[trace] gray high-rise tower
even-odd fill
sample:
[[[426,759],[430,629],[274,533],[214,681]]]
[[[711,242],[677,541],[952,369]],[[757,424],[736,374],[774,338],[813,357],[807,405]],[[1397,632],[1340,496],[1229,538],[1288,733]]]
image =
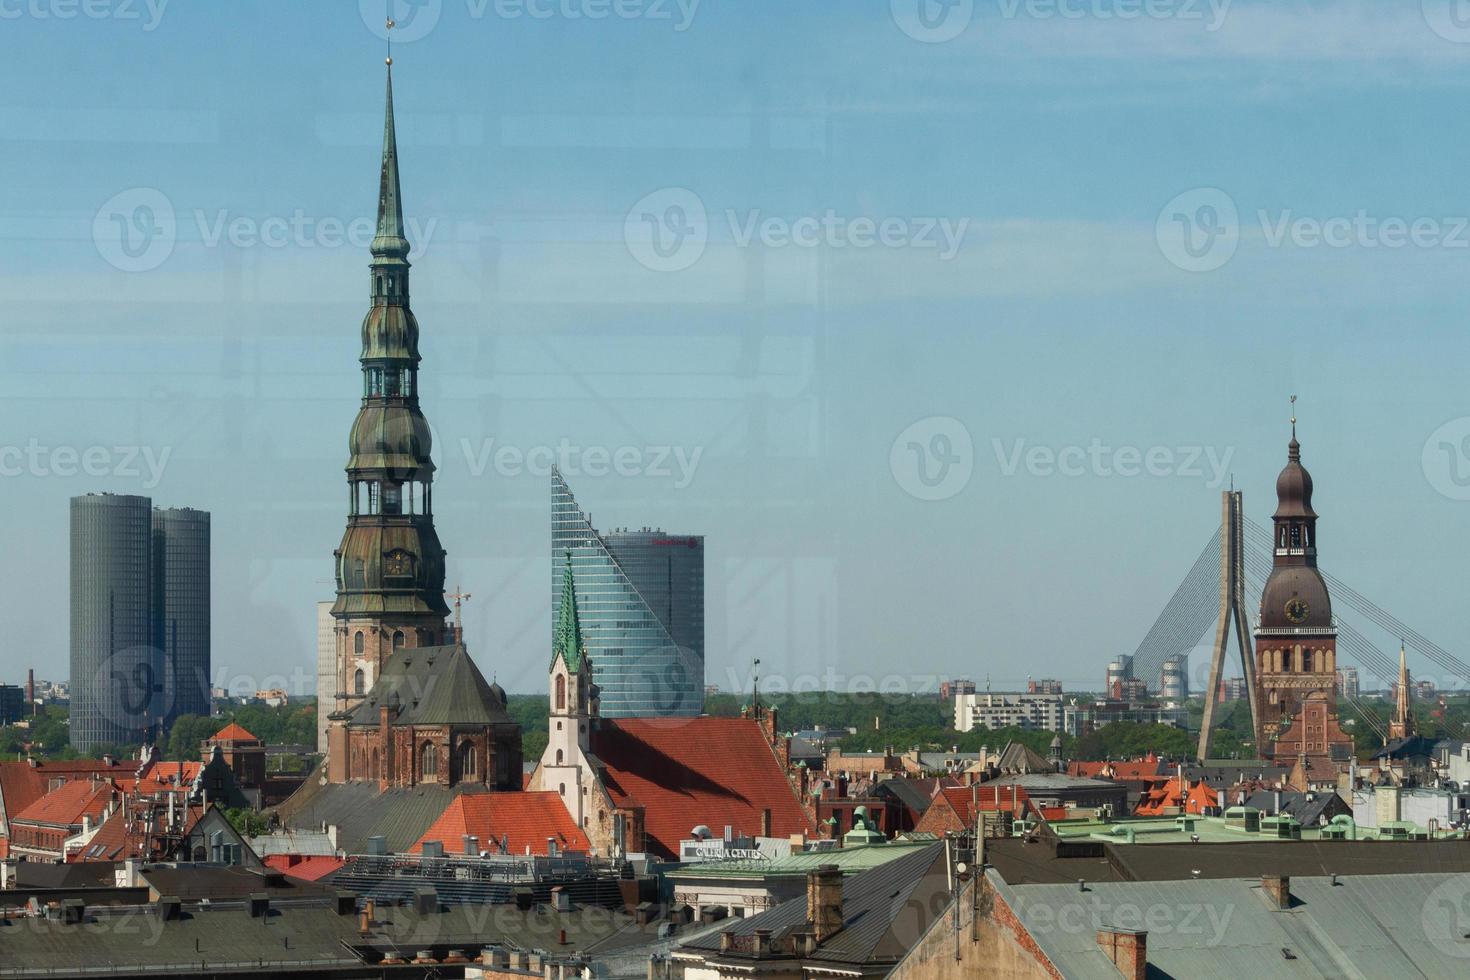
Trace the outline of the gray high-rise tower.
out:
[[[99,745],[138,744],[156,738],[179,713],[209,714],[210,613],[209,608],[209,514],[190,510],[154,510],[148,497],[94,493],[72,499],[70,527],[70,590],[71,744],[84,752]]]
[[[164,702],[167,725],[182,714],[207,716],[211,713],[210,682],[210,514],[195,509],[183,508],[153,510],[151,566],[154,574],[152,596],[155,645],[161,652],[166,687]]]
[[[559,472],[552,472],[552,609],[559,609],[565,564],[570,556],[575,574],[577,606],[583,640],[600,693],[600,714],[605,717],[698,716],[703,710],[704,680],[704,538],[650,530],[598,533],[578,504]]]

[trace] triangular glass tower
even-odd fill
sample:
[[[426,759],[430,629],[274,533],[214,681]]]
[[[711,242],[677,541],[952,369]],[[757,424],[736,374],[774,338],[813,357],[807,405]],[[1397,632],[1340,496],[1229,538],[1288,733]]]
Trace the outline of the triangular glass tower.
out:
[[[704,542],[701,536],[675,535],[653,530],[599,533],[580,507],[559,471],[552,470],[552,610],[560,609],[566,562],[570,560],[575,573],[577,613],[585,650],[591,661],[594,683],[600,688],[602,717],[695,717],[703,712],[704,678]]]

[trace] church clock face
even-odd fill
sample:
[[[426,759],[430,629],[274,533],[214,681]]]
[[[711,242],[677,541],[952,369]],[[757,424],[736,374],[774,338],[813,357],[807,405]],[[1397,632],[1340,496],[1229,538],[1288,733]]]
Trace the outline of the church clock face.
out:
[[[1285,614],[1291,622],[1299,624],[1307,619],[1309,612],[1309,605],[1305,600],[1299,597],[1294,597],[1287,602],[1285,608]]]

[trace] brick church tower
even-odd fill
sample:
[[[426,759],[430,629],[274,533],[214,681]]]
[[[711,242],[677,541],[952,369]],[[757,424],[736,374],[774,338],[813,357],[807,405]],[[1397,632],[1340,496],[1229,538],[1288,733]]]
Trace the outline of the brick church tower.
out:
[[[1293,417],[1287,464],[1277,479],[1278,506],[1274,515],[1273,567],[1263,589],[1259,624],[1255,632],[1256,669],[1262,729],[1257,738],[1263,750],[1291,725],[1310,698],[1318,706],[1316,715],[1323,715],[1322,702],[1330,706],[1330,719],[1325,716],[1312,721],[1311,726],[1336,729],[1336,630],[1328,590],[1317,567],[1317,515],[1312,506],[1313,480],[1303,465]],[[1308,732],[1298,731],[1292,741],[1300,741]],[[1330,737],[1331,731],[1310,733]]]
[[[464,648],[457,628],[449,625],[444,590],[446,556],[433,525],[431,432],[419,405],[419,326],[409,306],[409,250],[401,202],[390,58],[388,72],[376,234],[371,244],[371,306],[361,327],[362,401],[349,438],[349,517],[341,544],[335,553],[337,596],[333,607],[337,693],[328,728],[328,781],[377,781],[382,787],[471,783],[515,790],[521,788],[520,727],[507,715],[505,691],[486,681]]]

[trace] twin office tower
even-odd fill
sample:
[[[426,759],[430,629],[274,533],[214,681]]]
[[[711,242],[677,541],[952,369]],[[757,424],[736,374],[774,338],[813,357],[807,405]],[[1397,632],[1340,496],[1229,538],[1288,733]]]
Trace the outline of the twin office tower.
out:
[[[190,509],[155,509],[148,497],[91,493],[71,500],[70,527],[70,735],[72,746],[84,753],[99,745],[135,745],[155,739],[181,714],[210,715],[210,514]]]

